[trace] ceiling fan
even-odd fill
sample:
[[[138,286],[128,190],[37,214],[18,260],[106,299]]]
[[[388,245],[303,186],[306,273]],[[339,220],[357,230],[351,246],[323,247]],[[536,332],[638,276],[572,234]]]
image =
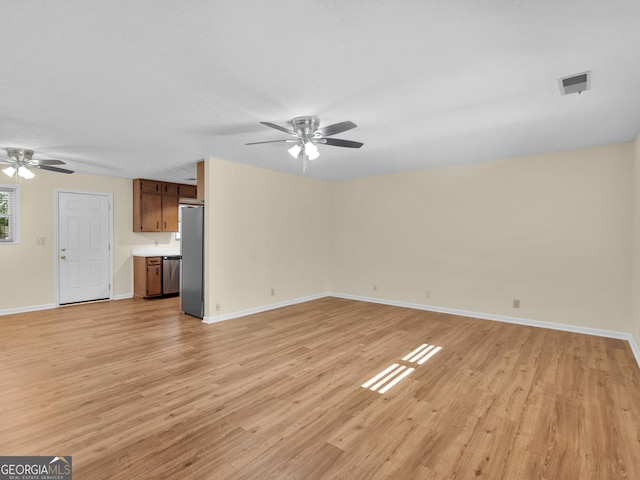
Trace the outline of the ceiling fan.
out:
[[[65,165],[64,161],[51,159],[33,159],[34,151],[32,150],[21,148],[5,147],[6,155],[0,155],[0,164],[6,164],[10,165],[2,170],[5,174],[11,177],[15,176],[27,179],[35,177],[31,169],[41,169],[59,173],[70,174],[74,171],[53,166],[54,165]]]
[[[352,129],[358,126],[350,121],[346,121],[319,128],[320,122],[317,117],[309,116],[302,116],[291,119],[292,129],[268,122],[259,122],[262,124],[288,134],[296,138],[246,143],[245,145],[251,145],[267,143],[284,142],[296,144],[288,150],[293,157],[303,161],[303,171],[306,171],[307,165],[307,160],[313,160],[319,156],[316,144],[328,145],[351,148],[360,148],[364,143],[348,140],[332,138],[326,138]]]

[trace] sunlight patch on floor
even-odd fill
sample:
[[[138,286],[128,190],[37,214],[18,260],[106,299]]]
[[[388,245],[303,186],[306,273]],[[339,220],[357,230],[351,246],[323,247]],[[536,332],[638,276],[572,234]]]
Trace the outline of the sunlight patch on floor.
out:
[[[415,368],[397,363],[396,362],[360,386],[382,394],[386,392],[402,380],[413,372]],[[414,363],[418,365],[422,365],[442,349],[442,347],[428,344],[422,344],[411,352],[403,357],[401,361],[410,363]]]

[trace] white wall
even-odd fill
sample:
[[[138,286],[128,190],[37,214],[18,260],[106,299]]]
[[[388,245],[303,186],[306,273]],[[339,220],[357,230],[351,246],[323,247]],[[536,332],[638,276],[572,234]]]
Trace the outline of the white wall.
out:
[[[337,182],[332,187],[331,290],[337,293],[436,306],[446,308],[617,331],[629,331],[631,270],[632,155],[633,144],[610,146]],[[521,309],[512,308],[513,298],[521,301]]]
[[[132,181],[128,179],[80,174],[66,175],[37,170],[35,178],[21,181],[21,243],[16,245],[0,245],[0,313],[55,305],[56,299],[55,263],[57,256],[55,250],[55,197],[57,188],[75,191],[109,193],[113,194],[114,239],[113,250],[114,263],[113,268],[114,279],[113,292],[115,297],[131,296],[133,291],[133,282],[131,248],[154,247],[157,240],[159,247],[177,246],[171,233],[132,233]],[[46,245],[36,245],[36,237],[45,237]],[[0,178],[0,182],[8,183],[13,181],[7,177],[8,182]]]
[[[328,290],[329,256],[329,183],[215,159],[208,159],[205,170],[206,184],[205,231],[207,251],[205,316],[214,319],[218,316],[324,293]]]

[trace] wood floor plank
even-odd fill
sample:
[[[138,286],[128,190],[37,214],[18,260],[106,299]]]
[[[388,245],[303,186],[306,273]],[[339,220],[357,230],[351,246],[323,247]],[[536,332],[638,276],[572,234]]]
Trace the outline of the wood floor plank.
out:
[[[105,479],[327,480],[340,479],[535,479],[539,480],[640,479],[640,370],[628,345],[625,341],[334,298],[325,298],[211,325],[179,312],[179,298],[152,300],[131,299],[96,303],[0,317],[0,455],[73,455],[74,478]],[[414,370],[385,393],[364,388],[363,384],[392,365]],[[424,362],[412,361],[408,354],[425,344],[442,348]]]

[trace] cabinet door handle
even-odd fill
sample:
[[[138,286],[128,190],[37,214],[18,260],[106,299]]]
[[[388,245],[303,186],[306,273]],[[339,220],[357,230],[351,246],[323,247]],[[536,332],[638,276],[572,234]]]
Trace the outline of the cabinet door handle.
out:
[[[160,227],[160,223],[161,222],[157,221],[157,228],[159,231]]]

